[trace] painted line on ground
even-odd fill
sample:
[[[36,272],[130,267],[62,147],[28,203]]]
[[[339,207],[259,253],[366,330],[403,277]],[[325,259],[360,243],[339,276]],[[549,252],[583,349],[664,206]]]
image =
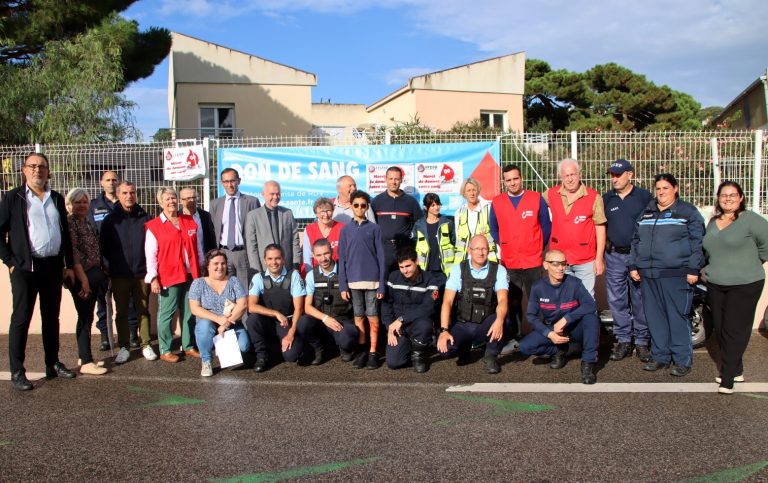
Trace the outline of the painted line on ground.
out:
[[[30,380],[37,380],[45,378],[45,372],[27,372],[26,377]],[[11,372],[7,371],[0,371],[0,381],[11,381]]]
[[[515,393],[715,393],[718,387],[717,383],[600,383],[593,385],[587,385],[579,383],[474,383],[476,384],[452,386],[447,388],[447,392]],[[735,392],[750,393],[763,393],[768,392],[768,383],[741,383],[734,385]]]

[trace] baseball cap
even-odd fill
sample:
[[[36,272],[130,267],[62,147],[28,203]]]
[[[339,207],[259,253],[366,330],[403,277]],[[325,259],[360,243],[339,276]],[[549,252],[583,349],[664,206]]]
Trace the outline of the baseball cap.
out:
[[[630,162],[624,159],[618,159],[612,163],[606,172],[613,174],[620,175],[628,171],[634,172],[634,169]]]

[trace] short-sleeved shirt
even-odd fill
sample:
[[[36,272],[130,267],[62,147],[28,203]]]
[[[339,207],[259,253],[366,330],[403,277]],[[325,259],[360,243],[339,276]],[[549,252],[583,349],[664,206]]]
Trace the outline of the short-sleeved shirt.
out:
[[[653,197],[650,192],[635,185],[630,192],[622,199],[615,190],[611,190],[603,194],[604,209],[607,220],[607,238],[615,247],[628,248],[631,246],[632,239],[636,226],[637,219]]]
[[[207,283],[204,277],[193,280],[189,290],[189,299],[194,300],[199,302],[202,308],[218,315],[223,315],[225,303],[228,300],[234,302],[246,296],[245,291],[237,277],[230,276],[224,289],[220,295]]]
[[[306,296],[306,290],[298,270],[292,270],[290,292],[292,297],[297,297]],[[264,292],[263,274],[258,273],[253,276],[250,289],[247,295],[257,296],[261,296]],[[283,267],[280,275],[276,278],[269,274],[268,275],[276,285],[282,283],[287,273],[286,267]]]
[[[314,270],[310,270],[307,274],[305,281],[306,289],[306,295],[313,295],[315,290]],[[337,269],[338,265],[334,264],[332,269],[329,273],[325,273],[322,268],[319,269],[321,273],[323,273],[329,277],[331,277],[337,273]]]
[[[561,197],[563,206],[566,214],[568,214],[573,205],[579,199],[587,195],[587,190],[585,185],[581,183],[577,192],[577,196],[570,204],[567,198],[567,192],[564,187],[561,186],[559,193]],[[603,203],[603,199],[599,194],[595,198],[592,211],[594,212],[592,217],[593,221],[596,225],[604,224],[607,220],[605,214]],[[549,206],[550,202],[548,196],[549,191],[548,190],[541,194]]]
[[[461,265],[456,263],[452,268],[445,286],[445,290],[452,290],[456,292],[460,291],[462,286],[461,281]],[[508,290],[509,286],[507,278],[507,271],[503,266],[499,265],[496,274],[496,280],[494,286],[494,291],[504,290]],[[470,274],[474,279],[484,280],[488,275],[490,267],[490,262],[487,262],[484,266],[479,269],[475,269],[470,260],[469,264]]]

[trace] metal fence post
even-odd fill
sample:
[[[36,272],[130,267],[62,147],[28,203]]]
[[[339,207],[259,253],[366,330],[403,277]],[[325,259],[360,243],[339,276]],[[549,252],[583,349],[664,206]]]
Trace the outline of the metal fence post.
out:
[[[575,131],[571,131],[571,158],[575,160],[579,159],[578,158],[577,131]]]
[[[761,170],[763,143],[763,130],[755,130],[754,135],[755,142],[754,153],[754,168],[753,177],[754,181],[753,188],[753,211],[760,213],[761,211],[761,193],[762,175]]]
[[[388,145],[391,144],[391,131],[386,129],[385,134],[384,144]]]
[[[43,149],[43,145],[39,144],[40,143],[35,143],[35,147],[34,152],[37,153],[45,154],[45,153]]]
[[[717,188],[720,184],[721,180],[721,176],[719,158],[718,146],[716,137],[712,137],[710,140],[711,152],[712,160],[713,182],[713,188],[712,192],[716,193]]]

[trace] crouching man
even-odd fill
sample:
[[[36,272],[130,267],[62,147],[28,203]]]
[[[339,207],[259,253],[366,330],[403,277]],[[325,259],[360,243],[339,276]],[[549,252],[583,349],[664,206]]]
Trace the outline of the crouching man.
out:
[[[395,369],[407,366],[409,357],[416,373],[423,373],[428,370],[426,352],[433,335],[433,325],[432,320],[435,309],[435,301],[439,298],[438,287],[441,280],[431,273],[421,270],[418,264],[418,255],[413,247],[406,246],[399,249],[395,255],[399,270],[392,272],[389,276],[387,287],[387,294],[382,305],[382,320],[387,328],[386,362],[389,368]]]
[[[475,235],[470,241],[469,248],[470,258],[453,267],[446,283],[440,319],[441,323],[437,346],[439,351],[448,358],[458,354],[457,365],[464,365],[469,362],[470,350],[473,343],[486,343],[486,348],[483,360],[488,374],[496,374],[500,372],[498,357],[503,346],[502,338],[507,310],[508,284],[506,271],[495,262],[488,261],[489,245],[485,235]],[[451,316],[454,306],[456,301],[456,321],[451,325]]]
[[[528,302],[527,317],[534,330],[524,337],[520,344],[520,352],[524,355],[549,355],[553,357],[549,368],[560,369],[565,366],[568,347],[571,341],[582,345],[581,379],[583,384],[595,384],[594,366],[597,359],[597,353],[599,333],[599,322],[596,312],[596,303],[579,278],[565,274],[567,264],[565,254],[559,250],[550,250],[545,253],[543,265],[547,275],[532,286],[531,295]]]
[[[299,326],[307,326],[310,333],[310,344],[314,349],[315,355],[311,365],[320,365],[324,359],[325,348],[323,340],[326,334],[330,334],[339,349],[342,361],[347,362],[351,361],[358,346],[358,331],[353,319],[353,309],[351,301],[343,299],[340,294],[337,265],[332,256],[332,248],[330,242],[325,238],[320,238],[313,243],[312,248],[313,256],[317,264],[306,276],[306,297],[304,305],[305,314],[299,321]]]
[[[248,296],[248,310],[250,315],[246,322],[246,327],[256,355],[255,372],[263,372],[268,368],[270,352],[274,352],[275,346],[279,346],[283,359],[287,362],[297,362],[302,352],[306,337],[305,328],[300,325],[300,319],[304,309],[305,287],[297,270],[287,270],[284,264],[283,249],[279,244],[268,244],[264,251],[264,272],[253,275]]]

